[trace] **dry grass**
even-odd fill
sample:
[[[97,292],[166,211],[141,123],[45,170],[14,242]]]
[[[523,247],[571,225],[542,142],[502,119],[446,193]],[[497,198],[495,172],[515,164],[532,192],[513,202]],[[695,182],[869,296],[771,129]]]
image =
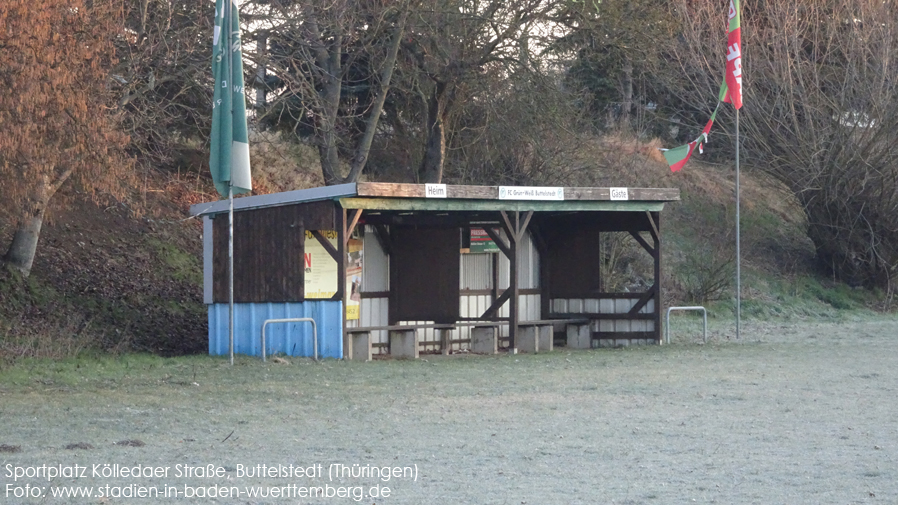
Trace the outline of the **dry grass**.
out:
[[[285,139],[282,133],[275,132],[265,132],[261,133],[253,133],[250,140],[251,152],[251,161],[253,170],[254,194],[262,194],[323,186],[324,182],[322,177],[318,153],[313,147]]]
[[[68,314],[68,318],[60,318],[58,314],[42,320],[30,320],[27,324],[20,320],[8,323],[5,328],[0,328],[0,362],[12,363],[27,358],[53,359],[58,360],[76,357],[87,351],[97,349],[102,337],[92,331],[89,322],[75,314]]]

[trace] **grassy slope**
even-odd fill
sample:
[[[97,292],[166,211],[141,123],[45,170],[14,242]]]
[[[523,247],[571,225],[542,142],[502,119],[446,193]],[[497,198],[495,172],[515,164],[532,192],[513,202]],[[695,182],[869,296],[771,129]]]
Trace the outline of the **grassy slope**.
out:
[[[88,348],[108,350],[140,350],[163,354],[199,353],[206,349],[206,320],[202,303],[201,224],[193,219],[184,220],[190,193],[170,180],[166,193],[150,192],[146,213],[138,217],[122,205],[99,206],[75,194],[67,195],[65,208],[55,208],[43,229],[31,277],[26,280],[4,268],[0,270],[0,356],[8,359],[23,355],[66,356]],[[0,240],[5,246],[11,237],[11,222],[3,219],[0,223]]]
[[[85,348],[141,350],[164,354],[203,352],[206,348],[206,320],[201,298],[201,224],[186,215],[189,204],[215,197],[196,191],[206,186],[201,178],[189,181],[173,176],[158,183],[159,189],[147,192],[146,212],[139,218],[120,205],[99,207],[72,193],[67,207],[55,209],[43,232],[32,276],[26,282],[0,269],[0,356],[10,360],[23,355],[66,356]],[[729,319],[733,315],[734,231],[733,170],[692,161],[683,171],[672,175],[650,145],[604,140],[586,149],[582,168],[565,177],[563,184],[629,186],[680,187],[683,201],[668,204],[663,215],[665,305],[692,303],[702,281],[719,280],[722,288],[712,295],[718,301],[705,301],[714,317]],[[803,234],[803,216],[781,189],[749,172],[743,175],[742,219],[744,314],[746,318],[837,318],[868,315],[870,307],[882,306],[875,293],[852,289],[816,276],[813,270],[813,246]],[[5,247],[11,237],[12,219],[0,214],[0,242]],[[277,188],[276,175],[260,173],[263,188]]]

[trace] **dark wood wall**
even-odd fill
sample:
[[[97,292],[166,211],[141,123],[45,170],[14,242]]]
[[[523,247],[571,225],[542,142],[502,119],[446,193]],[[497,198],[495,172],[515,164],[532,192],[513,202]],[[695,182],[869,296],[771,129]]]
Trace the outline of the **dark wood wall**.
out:
[[[240,211],[234,213],[234,301],[240,303],[299,302],[304,300],[304,230],[335,229],[334,204],[330,201],[309,203]],[[213,221],[213,303],[228,303],[228,214],[217,214]]]
[[[459,319],[459,289],[460,263],[459,259],[460,233],[458,228],[420,228],[395,226],[391,231],[390,282],[389,317],[390,325],[400,321],[433,321],[437,323],[453,323]]]
[[[542,265],[547,274],[545,280],[549,298],[587,298],[594,297],[604,291],[601,275],[601,234],[607,232],[637,232],[650,230],[652,225],[646,212],[592,212],[549,216],[538,216],[533,219],[545,240],[546,258]]]

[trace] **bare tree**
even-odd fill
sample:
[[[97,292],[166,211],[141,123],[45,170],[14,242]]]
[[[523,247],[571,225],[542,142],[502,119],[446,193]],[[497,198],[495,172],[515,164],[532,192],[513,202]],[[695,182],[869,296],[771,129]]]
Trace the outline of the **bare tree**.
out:
[[[408,70],[407,91],[420,97],[424,119],[423,130],[424,147],[418,178],[421,182],[440,182],[443,176],[447,145],[448,123],[450,116],[477,95],[472,92],[487,73],[496,72],[508,75],[528,65],[522,55],[527,53],[526,46],[529,32],[536,24],[549,21],[551,15],[557,8],[559,2],[543,0],[425,0],[417,9],[409,23],[408,32],[403,45]]]
[[[117,103],[123,114],[122,128],[130,137],[129,150],[146,170],[170,167],[178,163],[182,155],[200,159],[208,158],[208,150],[200,151],[211,127],[212,84],[210,70],[210,49],[214,3],[194,0],[137,0],[122,3],[125,26],[122,36],[109,35],[114,40],[118,62],[112,71],[110,85],[118,95]]]
[[[270,105],[265,109],[263,121],[281,128],[291,127],[298,131],[307,128],[311,129],[320,154],[322,171],[326,185],[356,181],[363,171],[391,83],[401,39],[404,34],[410,1],[395,2],[336,0],[300,0],[280,2],[262,2],[249,12],[248,20],[254,20],[267,34],[268,48],[259,47],[256,52],[257,66],[264,66],[273,77],[273,95]],[[341,167],[341,152],[350,151],[348,173],[344,176]]]
[[[745,105],[742,116],[745,164],[767,171],[781,181],[797,196],[807,215],[809,236],[816,246],[818,265],[836,277],[853,284],[891,288],[898,264],[898,64],[898,8],[892,0],[801,0],[793,2],[764,2],[746,5],[743,17],[745,49]],[[708,5],[682,2],[672,12],[681,16],[684,28],[678,45],[672,46],[671,59],[679,68],[667,69],[668,83],[688,101],[700,102],[699,94],[713,94],[723,70],[722,13]],[[724,129],[733,123],[727,118],[717,124]]]

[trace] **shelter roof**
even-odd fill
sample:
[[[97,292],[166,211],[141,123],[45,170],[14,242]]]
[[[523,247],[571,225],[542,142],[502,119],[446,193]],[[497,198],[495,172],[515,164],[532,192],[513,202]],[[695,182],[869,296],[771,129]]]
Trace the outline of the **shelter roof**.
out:
[[[238,198],[234,200],[234,210],[238,211],[334,199],[344,208],[391,211],[587,211],[661,211],[665,202],[680,200],[680,190],[676,188],[541,187],[527,186],[479,186],[359,182],[354,183]],[[228,200],[191,205],[191,215],[219,214],[228,211]]]

